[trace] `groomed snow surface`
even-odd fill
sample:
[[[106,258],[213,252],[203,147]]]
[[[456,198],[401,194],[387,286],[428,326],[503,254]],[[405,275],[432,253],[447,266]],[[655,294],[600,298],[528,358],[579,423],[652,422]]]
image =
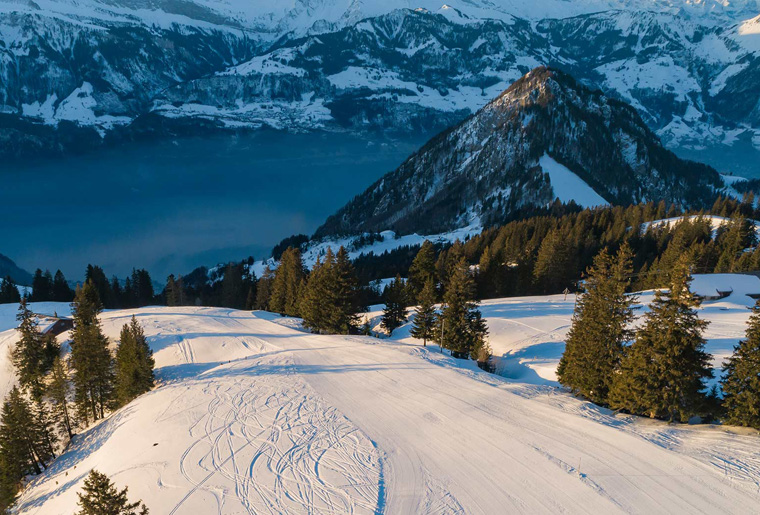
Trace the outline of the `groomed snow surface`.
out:
[[[77,494],[89,469],[98,468],[121,486],[129,485],[130,498],[142,498],[154,514],[237,513],[516,513],[754,513],[760,501],[760,449],[756,432],[723,427],[672,425],[613,413],[574,398],[555,387],[553,373],[570,320],[574,297],[556,296],[494,300],[482,304],[505,377],[483,373],[469,363],[440,354],[434,345],[423,350],[419,341],[408,338],[409,325],[399,328],[392,339],[352,336],[317,336],[300,331],[298,321],[261,312],[248,313],[216,308],[147,308],[103,313],[104,330],[112,339],[133,313],[144,326],[155,355],[160,386],[78,436],[65,454],[23,492],[18,512],[34,514],[69,514],[76,511]],[[743,333],[751,299],[737,289],[729,298],[705,303],[700,314],[710,321],[708,351],[729,351]],[[728,276],[700,280],[707,289],[738,283],[748,276]],[[15,335],[11,329],[0,335],[6,342]]]

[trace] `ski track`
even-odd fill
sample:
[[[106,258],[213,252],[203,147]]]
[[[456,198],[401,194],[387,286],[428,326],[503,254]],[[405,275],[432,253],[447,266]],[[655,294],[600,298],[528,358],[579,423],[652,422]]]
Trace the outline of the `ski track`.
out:
[[[623,416],[578,400],[550,386],[529,385],[459,366],[461,362],[416,346],[384,342],[373,338],[310,335],[278,323],[272,315],[211,308],[147,308],[135,311],[154,349],[161,386],[76,438],[68,452],[30,485],[21,498],[20,514],[73,513],[82,470],[97,467],[130,487],[130,494],[145,500],[154,513],[180,514],[379,513],[670,513],[693,512],[752,513],[760,503],[760,453],[757,436],[732,434],[717,427],[675,426]],[[109,337],[116,334],[131,312],[105,313],[103,325]],[[68,479],[72,462],[81,468]]]

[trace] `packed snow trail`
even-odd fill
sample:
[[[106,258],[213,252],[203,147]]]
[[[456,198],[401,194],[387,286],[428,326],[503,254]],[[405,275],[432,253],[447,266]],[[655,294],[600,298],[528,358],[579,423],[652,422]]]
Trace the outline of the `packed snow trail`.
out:
[[[129,485],[130,497],[142,498],[154,513],[460,513],[607,513],[756,512],[760,497],[760,454],[757,435],[737,435],[715,427],[692,428],[617,416],[548,387],[519,383],[458,366],[455,361],[420,348],[371,338],[311,335],[286,326],[275,315],[208,308],[147,308],[103,314],[103,327],[112,338],[134,312],[144,327],[155,354],[161,387],[141,397],[77,438],[70,449],[22,494],[20,513],[51,514],[75,512],[76,494],[88,470],[95,467],[111,476],[118,485]]]

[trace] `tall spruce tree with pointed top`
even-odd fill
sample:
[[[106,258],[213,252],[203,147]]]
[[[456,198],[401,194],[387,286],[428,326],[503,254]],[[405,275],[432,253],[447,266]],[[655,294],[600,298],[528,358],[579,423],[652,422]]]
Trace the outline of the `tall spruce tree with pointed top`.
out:
[[[723,406],[726,411],[726,422],[730,424],[752,427],[760,430],[760,300],[754,306],[747,327],[745,337],[734,349],[734,353],[726,362],[723,369],[725,373],[722,383],[724,395]]]
[[[52,404],[52,414],[57,423],[59,430],[67,435],[70,441],[73,435],[73,422],[70,413],[68,395],[69,397],[70,384],[68,374],[64,360],[60,357],[56,357],[53,364],[50,374],[50,382],[48,386],[47,392]]]
[[[341,245],[335,257],[335,264],[332,275],[332,281],[335,285],[335,322],[331,332],[339,334],[348,334],[356,330],[359,322],[358,314],[361,310],[359,303],[359,288],[357,275],[346,249]]]
[[[300,250],[298,248],[288,247],[281,256],[280,263],[274,273],[274,278],[272,282],[269,303],[269,310],[276,313],[289,316],[299,316],[299,290],[302,281],[306,276]]]
[[[19,323],[18,329],[19,339],[11,354],[12,361],[15,367],[20,384],[30,392],[35,399],[39,398],[43,392],[43,377],[49,370],[55,357],[58,353],[58,347],[54,335],[44,335],[40,332],[36,316],[31,312],[25,298],[22,298],[16,318]]]
[[[73,372],[72,376],[75,393],[75,402],[79,418],[86,424],[104,417],[113,400],[114,374],[113,359],[107,340],[101,329],[98,316],[102,309],[99,296],[94,284],[88,281],[77,290],[72,307],[74,322],[71,347],[70,362]]]
[[[256,292],[255,309],[262,310],[267,310],[271,296],[271,289],[274,278],[274,273],[268,265],[265,267],[261,277],[257,282]]]
[[[18,289],[10,276],[6,276],[0,283],[0,304],[11,303],[17,303],[21,301],[21,296]]]
[[[410,267],[408,273],[408,286],[414,298],[421,292],[428,280],[434,280],[437,274],[436,269],[436,260],[435,249],[433,245],[429,240],[425,240],[421,246]]]
[[[700,301],[689,291],[690,275],[690,256],[684,255],[678,262],[670,275],[670,289],[666,291],[657,291],[634,342],[621,362],[620,372],[615,375],[609,395],[609,403],[613,408],[624,410],[633,414],[684,422],[699,412],[705,402],[704,381],[713,375],[710,364],[711,356],[704,351],[705,341],[703,334],[708,322],[699,319],[696,309]]]
[[[486,344],[485,338],[488,332],[486,325],[478,308],[478,303],[473,300],[475,296],[475,283],[466,260],[462,256],[453,268],[444,297],[444,305],[438,318],[438,326],[436,330],[436,340],[443,346],[451,351],[456,357],[478,357],[481,348]]]
[[[426,346],[427,341],[433,338],[435,332],[436,318],[436,311],[435,307],[436,297],[436,293],[434,283],[434,279],[429,278],[419,295],[418,300],[418,304],[411,331],[411,335],[416,338],[423,340],[423,346]]]
[[[82,493],[78,493],[80,510],[76,515],[148,515],[149,509],[140,501],[130,503],[127,496],[128,490],[127,486],[119,492],[111,480],[104,474],[93,469],[85,480]]]
[[[130,323],[123,326],[120,335],[120,340],[116,355],[115,364],[116,375],[115,380],[115,394],[118,405],[124,405],[140,395],[149,391],[154,385],[154,359],[142,327],[133,314]]]
[[[381,323],[383,327],[389,335],[407,320],[407,291],[406,286],[399,274],[395,279],[386,287],[383,296],[385,304]]]
[[[174,274],[170,274],[167,278],[165,289],[165,297],[166,305],[170,307],[179,306],[179,293],[177,287],[177,283]]]
[[[314,332],[326,332],[330,324],[330,306],[333,302],[332,296],[335,291],[330,289],[330,283],[334,261],[333,251],[329,247],[323,260],[318,258],[306,281],[300,301],[299,309],[302,317],[304,327]]]
[[[626,295],[632,271],[632,253],[629,246],[624,245],[613,258],[605,248],[594,259],[593,265],[588,269],[585,284],[585,293],[577,297],[571,328],[568,333],[565,349],[557,371],[559,382],[576,393],[598,404],[606,405],[613,378],[619,367],[625,351],[625,345],[634,337],[630,326],[634,319],[633,307],[637,297]]]

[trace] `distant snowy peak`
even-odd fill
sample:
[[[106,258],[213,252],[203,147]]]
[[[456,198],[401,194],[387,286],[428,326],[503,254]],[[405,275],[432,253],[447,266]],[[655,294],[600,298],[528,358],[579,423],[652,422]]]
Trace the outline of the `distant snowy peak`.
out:
[[[174,24],[213,27],[227,27],[256,32],[259,37],[274,40],[288,33],[299,35],[333,31],[364,19],[383,15],[398,9],[418,9],[445,15],[452,20],[465,22],[472,19],[504,19],[512,16],[533,20],[552,18],[563,18],[612,10],[672,12],[680,12],[692,16],[738,20],[753,16],[760,12],[760,0],[538,0],[530,2],[523,0],[407,0],[195,0],[156,2],[148,0],[0,0],[0,12],[35,12],[82,20],[100,20],[122,23],[141,23],[166,28]]]
[[[398,168],[381,179],[330,218],[316,233],[317,237],[393,230],[400,233],[435,234],[475,224],[485,227],[504,222],[519,213],[549,206],[556,199],[589,207],[663,200],[689,207],[703,207],[710,204],[726,185],[716,171],[704,165],[681,160],[664,147],[631,106],[583,86],[565,73],[540,66],[531,71],[470,118],[435,137]]]

